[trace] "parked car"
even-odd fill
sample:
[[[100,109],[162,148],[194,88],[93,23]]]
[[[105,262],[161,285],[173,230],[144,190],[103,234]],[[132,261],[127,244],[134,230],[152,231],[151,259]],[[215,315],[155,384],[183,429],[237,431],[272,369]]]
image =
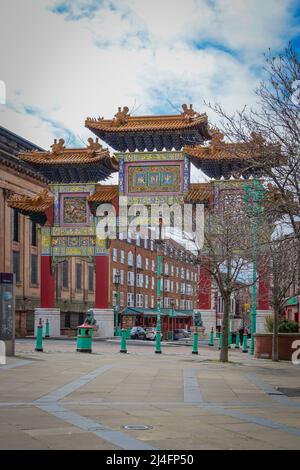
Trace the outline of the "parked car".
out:
[[[136,326],[131,329],[130,334],[131,339],[140,339],[145,340],[146,338],[146,332],[142,327]]]
[[[156,332],[157,332],[156,328],[150,327],[146,327],[148,328],[145,328],[146,335],[146,339],[149,340],[155,340],[156,338]]]
[[[191,334],[188,330],[184,329],[178,329],[174,330],[174,340],[185,339],[183,338],[188,338],[192,335]]]

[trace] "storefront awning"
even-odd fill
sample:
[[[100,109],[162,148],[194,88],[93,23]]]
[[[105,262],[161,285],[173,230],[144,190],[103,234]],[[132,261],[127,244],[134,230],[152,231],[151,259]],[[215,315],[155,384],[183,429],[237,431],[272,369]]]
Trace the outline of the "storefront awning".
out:
[[[132,307],[127,307],[121,311],[122,316],[123,315],[129,315],[133,316],[137,315],[148,316],[157,316],[158,312],[157,309],[148,308]],[[174,317],[189,317],[193,316],[193,310],[174,310]],[[172,316],[172,309],[170,308],[162,308],[160,314],[162,316]]]

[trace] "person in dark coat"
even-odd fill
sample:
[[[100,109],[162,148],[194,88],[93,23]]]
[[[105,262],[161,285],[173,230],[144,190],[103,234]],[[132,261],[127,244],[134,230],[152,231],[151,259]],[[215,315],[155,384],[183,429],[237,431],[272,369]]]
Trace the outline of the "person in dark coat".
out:
[[[240,343],[242,346],[243,342],[243,338],[244,332],[245,330],[243,326],[241,326],[239,330]]]

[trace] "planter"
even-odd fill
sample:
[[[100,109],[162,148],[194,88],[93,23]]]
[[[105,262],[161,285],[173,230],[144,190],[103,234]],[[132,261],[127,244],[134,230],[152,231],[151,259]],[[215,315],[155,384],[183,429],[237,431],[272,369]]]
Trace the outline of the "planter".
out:
[[[292,343],[296,340],[300,340],[300,333],[278,333],[278,359],[291,361],[292,353],[295,351],[292,348]],[[255,348],[254,357],[257,358],[272,359],[272,341],[273,333],[255,333]]]

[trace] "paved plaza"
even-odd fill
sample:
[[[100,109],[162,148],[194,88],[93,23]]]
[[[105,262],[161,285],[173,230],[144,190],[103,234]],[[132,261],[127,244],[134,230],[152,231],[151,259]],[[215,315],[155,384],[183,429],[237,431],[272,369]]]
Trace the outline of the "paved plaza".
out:
[[[276,364],[266,360],[255,360],[247,354],[232,350],[229,364],[218,364],[218,351],[207,346],[200,347],[198,356],[192,355],[190,346],[165,346],[161,355],[154,354],[154,345],[128,344],[128,354],[120,354],[118,342],[96,341],[93,346],[93,354],[75,353],[76,345],[74,341],[50,340],[44,342],[44,353],[34,352],[35,341],[29,339],[17,341],[15,358],[9,358],[5,366],[0,366],[0,449],[116,449],[139,450],[188,449],[300,449],[300,397],[289,397],[279,392],[276,388],[296,389],[300,387],[300,367],[287,362]],[[125,429],[133,424],[137,429]]]

